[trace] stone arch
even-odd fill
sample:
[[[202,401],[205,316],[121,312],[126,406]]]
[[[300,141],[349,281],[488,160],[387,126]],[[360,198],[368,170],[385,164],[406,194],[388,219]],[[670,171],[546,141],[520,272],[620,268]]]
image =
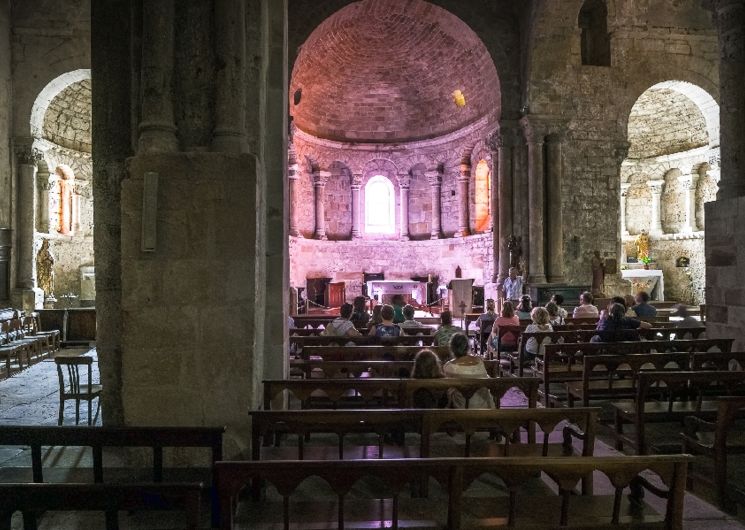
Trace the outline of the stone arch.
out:
[[[36,98],[31,109],[30,118],[30,133],[33,138],[38,139],[42,138],[43,134],[44,119],[50,104],[55,97],[68,87],[75,83],[82,81],[91,79],[91,69],[78,69],[64,73],[50,81],[41,91]]]

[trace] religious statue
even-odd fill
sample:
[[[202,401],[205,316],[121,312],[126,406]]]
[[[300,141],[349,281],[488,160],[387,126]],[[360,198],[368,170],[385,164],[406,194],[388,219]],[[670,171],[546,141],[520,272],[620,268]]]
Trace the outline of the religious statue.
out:
[[[55,258],[51,252],[48,239],[44,239],[36,257],[37,275],[38,286],[43,290],[46,298],[53,298],[54,288],[54,268]]]
[[[522,251],[520,238],[513,235],[510,235],[507,241],[507,247],[509,254],[509,267],[519,267],[522,255]]]
[[[646,230],[642,230],[635,240],[635,245],[637,252],[637,260],[641,261],[646,258],[649,258],[649,243],[650,241],[648,236]]]
[[[595,250],[591,260],[592,278],[592,286],[591,291],[594,296],[603,296],[604,287],[605,265],[603,260],[600,255],[599,251]]]

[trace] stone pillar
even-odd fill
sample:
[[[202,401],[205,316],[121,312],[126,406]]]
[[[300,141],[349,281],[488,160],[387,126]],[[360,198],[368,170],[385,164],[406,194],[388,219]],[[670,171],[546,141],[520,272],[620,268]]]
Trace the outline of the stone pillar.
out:
[[[36,190],[36,164],[41,155],[26,144],[18,146],[16,151],[18,178],[17,229],[17,274],[16,279],[17,287],[26,290],[36,288],[35,267],[34,236],[35,230]]]
[[[562,195],[561,191],[563,176],[563,149],[564,135],[563,131],[551,133],[547,138],[546,161],[547,168],[546,191],[546,204],[552,205],[550,221],[547,226],[547,247],[548,257],[547,264],[548,268],[547,275],[548,282],[560,282],[564,281],[563,230]]]
[[[407,173],[402,173],[397,176],[399,187],[399,192],[400,196],[399,200],[400,204],[400,212],[399,227],[400,239],[406,241],[410,239],[409,236],[408,226],[409,220],[409,193],[411,176]]]
[[[215,48],[217,65],[215,89],[215,126],[212,137],[212,151],[247,152],[245,120],[245,108],[246,104],[245,91],[246,82],[244,78],[245,72],[246,35],[245,8],[244,0],[215,0]]]
[[[362,173],[356,173],[352,175],[351,188],[351,202],[352,224],[352,239],[359,239],[361,236],[361,212],[360,193],[362,181]]]
[[[13,183],[11,141],[11,134],[13,122],[12,88],[11,84],[12,76],[12,64],[13,56],[11,52],[12,24],[12,17],[11,0],[0,0],[0,49],[6,49],[5,53],[0,53],[0,99],[3,103],[0,107],[0,190],[7,190],[0,194],[0,228],[9,228],[14,224],[11,218],[13,210],[12,205],[13,196],[10,192]]]
[[[630,187],[630,183],[622,183],[620,187],[620,230],[621,236],[628,236],[629,234],[626,221],[626,209],[627,197],[628,191]]]
[[[503,125],[498,132],[495,132],[489,140],[489,146],[491,150],[495,168],[493,174],[497,177],[491,188],[495,189],[496,200],[499,204],[498,215],[493,221],[496,227],[494,234],[495,255],[498,265],[495,269],[496,281],[501,294],[502,284],[508,275],[509,263],[509,252],[507,243],[510,236],[514,233],[513,222],[513,192],[512,169],[513,147],[515,143],[515,132],[514,127],[507,128]]]
[[[463,160],[460,165],[459,175],[457,179],[458,183],[459,227],[454,237],[464,237],[469,235],[469,185],[471,177],[471,166],[469,161]]]
[[[685,221],[680,231],[689,234],[698,231],[696,224],[696,192],[699,175],[692,172],[690,167],[688,172],[677,177],[678,181],[683,188]]]
[[[536,284],[546,283],[545,268],[545,226],[544,222],[545,208],[545,184],[543,147],[545,134],[526,116],[521,120],[528,148],[528,217],[528,262],[529,282]]]
[[[722,199],[745,195],[745,19],[745,3],[741,0],[714,0],[715,17],[719,32],[719,80],[721,139],[721,178],[717,198]]]
[[[434,170],[429,170],[425,173],[431,188],[432,213],[431,228],[431,234],[430,239],[439,239],[442,237],[441,222],[441,193],[442,177],[438,169],[432,169]]]
[[[81,200],[81,186],[80,182],[76,180],[75,184],[73,185],[72,196],[71,195],[72,201],[72,230],[74,234],[78,234],[81,229],[81,212],[80,208]]]
[[[38,215],[37,220],[38,224],[37,228],[39,232],[46,233],[50,232],[49,202],[50,182],[50,173],[46,161],[40,160],[37,166],[37,172],[38,202]]]
[[[652,195],[650,231],[650,235],[661,235],[663,232],[661,221],[661,196],[665,181],[661,179],[659,180],[651,180],[647,182],[649,188]]]
[[[173,100],[174,30],[175,21],[174,0],[149,0],[142,3],[142,42],[141,108],[141,120],[139,124],[139,132],[138,149],[140,153],[163,152],[173,152],[178,150],[178,142],[174,123]]]
[[[297,227],[298,223],[297,216],[297,205],[298,201],[297,196],[297,182],[300,177],[300,171],[297,163],[293,163],[288,166],[288,184],[289,206],[289,235],[296,237],[303,237]]]
[[[315,239],[323,240],[327,240],[325,229],[325,186],[331,173],[328,171],[317,171],[314,175],[315,209],[315,231],[314,235]]]

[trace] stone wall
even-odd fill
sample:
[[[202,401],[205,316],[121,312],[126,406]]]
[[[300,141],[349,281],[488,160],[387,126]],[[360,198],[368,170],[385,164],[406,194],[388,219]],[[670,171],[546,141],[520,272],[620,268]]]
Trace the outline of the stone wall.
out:
[[[445,283],[455,277],[455,268],[461,267],[462,277],[475,279],[475,285],[483,285],[489,282],[493,274],[492,241],[491,233],[472,236],[440,240],[410,241],[390,241],[382,242],[361,240],[349,241],[321,241],[290,237],[290,257],[292,266],[290,273],[290,285],[296,287],[306,287],[306,278],[330,277],[336,281],[345,281],[347,298],[351,301],[355,296],[361,294],[362,272],[375,273],[383,272],[386,279],[409,279],[414,276],[425,277],[430,274]]]

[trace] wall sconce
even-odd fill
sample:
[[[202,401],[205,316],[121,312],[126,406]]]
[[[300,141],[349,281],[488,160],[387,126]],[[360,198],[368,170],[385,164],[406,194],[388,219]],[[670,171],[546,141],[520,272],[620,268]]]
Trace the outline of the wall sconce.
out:
[[[465,96],[461,90],[457,88],[452,94],[453,100],[457,107],[463,107],[466,105],[466,101]]]

